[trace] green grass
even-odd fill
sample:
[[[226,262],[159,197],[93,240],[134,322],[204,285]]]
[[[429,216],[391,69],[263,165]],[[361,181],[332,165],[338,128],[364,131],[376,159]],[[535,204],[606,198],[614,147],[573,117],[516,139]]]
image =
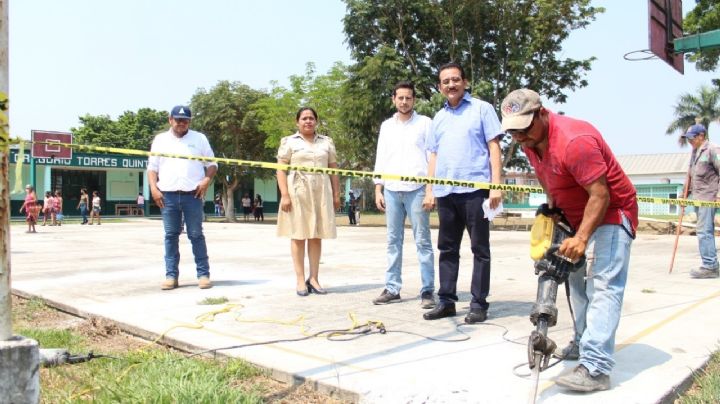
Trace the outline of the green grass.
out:
[[[49,312],[53,311],[53,309],[47,306],[43,300],[39,298],[32,298],[27,300],[23,300],[25,304],[13,307],[12,314],[12,318],[13,324],[22,323],[20,324],[30,323],[39,316],[41,316]]]
[[[694,385],[690,390],[678,398],[676,403],[681,404],[714,404],[720,402],[720,351],[716,351],[712,356],[707,367],[702,371],[698,372],[695,376]]]
[[[217,305],[225,303],[226,303],[230,300],[228,298],[223,296],[224,297],[208,297],[198,302],[199,305]]]
[[[77,334],[67,329],[18,329],[16,333],[25,337],[36,340],[41,348],[65,348],[72,352],[78,352],[87,350],[87,345],[84,338]]]
[[[639,215],[642,217],[660,220],[677,221],[679,216],[678,214],[673,214],[675,215]]]
[[[42,402],[50,403],[75,403],[91,401],[101,403],[131,402],[144,403],[262,403],[262,395],[257,391],[244,391],[237,387],[241,381],[261,375],[261,371],[242,360],[211,360],[200,358],[188,358],[181,354],[164,349],[153,347],[117,354],[115,359],[97,359],[84,363],[44,369],[41,375]],[[66,348],[72,353],[86,353],[93,348],[84,337],[71,331],[48,329],[43,330],[21,329],[18,333],[37,340],[42,348]]]

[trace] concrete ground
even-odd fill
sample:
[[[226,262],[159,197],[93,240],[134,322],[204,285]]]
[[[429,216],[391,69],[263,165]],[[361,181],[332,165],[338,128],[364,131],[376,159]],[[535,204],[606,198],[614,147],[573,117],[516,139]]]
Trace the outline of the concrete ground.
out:
[[[271,370],[276,378],[287,381],[311,380],[318,389],[352,401],[376,403],[527,403],[531,387],[526,366],[514,367],[526,361],[526,338],[533,327],[527,318],[535,298],[536,280],[528,254],[529,232],[493,232],[491,236],[493,260],[489,320],[482,325],[460,326],[468,309],[472,257],[467,239],[463,242],[459,288],[458,316],[434,321],[423,321],[418,296],[420,281],[410,230],[406,232],[403,299],[398,303],[377,307],[370,302],[383,290],[385,264],[385,229],[381,227],[338,227],[338,239],[324,241],[320,278],[329,294],[296,297],[288,240],[276,238],[274,225],[251,223],[209,223],[205,224],[214,288],[205,290],[198,289],[188,239],[181,238],[181,288],[162,292],[159,286],[164,277],[163,236],[160,220],[140,219],[131,221],[91,226],[38,227],[38,234],[27,234],[23,225],[12,225],[12,287],[18,294],[41,297],[68,311],[83,316],[95,315],[115,320],[126,330],[148,338],[163,336],[164,342],[192,352],[281,339],[295,339],[324,330],[342,330],[371,321],[381,321],[389,331],[356,337],[314,338],[226,350],[221,353],[239,357]],[[684,384],[718,347],[720,320],[720,279],[700,280],[689,279],[689,270],[700,263],[695,237],[681,236],[673,274],[668,274],[674,235],[640,235],[634,244],[622,318],[617,334],[616,366],[611,376],[612,390],[591,394],[568,393],[552,383],[553,377],[576,362],[563,362],[540,375],[539,403],[652,403],[672,400],[676,388]],[[562,347],[571,337],[571,321],[562,288],[558,296],[559,321],[549,335]],[[198,305],[206,297],[227,297],[230,303],[219,306]]]

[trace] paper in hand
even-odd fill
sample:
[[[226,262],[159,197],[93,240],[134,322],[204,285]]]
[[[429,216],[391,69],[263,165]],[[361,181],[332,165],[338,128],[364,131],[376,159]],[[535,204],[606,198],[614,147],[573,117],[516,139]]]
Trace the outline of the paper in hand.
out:
[[[491,221],[499,214],[503,211],[503,207],[502,200],[495,209],[491,209],[489,204],[490,200],[486,199],[483,203],[482,205],[484,213],[484,218],[486,218],[490,221]]]

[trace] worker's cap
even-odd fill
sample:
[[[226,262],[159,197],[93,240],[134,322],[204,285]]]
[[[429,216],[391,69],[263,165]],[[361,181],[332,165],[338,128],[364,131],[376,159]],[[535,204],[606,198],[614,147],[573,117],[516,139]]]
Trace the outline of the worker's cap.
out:
[[[502,123],[501,129],[505,131],[509,129],[525,129],[531,124],[535,111],[542,107],[539,94],[532,90],[524,88],[513,91],[506,96],[501,105]]]
[[[691,126],[690,126],[686,132],[686,133],[681,136],[684,137],[688,139],[692,139],[698,135],[702,133],[703,134],[707,133],[706,130],[705,126],[701,124],[695,124]]]

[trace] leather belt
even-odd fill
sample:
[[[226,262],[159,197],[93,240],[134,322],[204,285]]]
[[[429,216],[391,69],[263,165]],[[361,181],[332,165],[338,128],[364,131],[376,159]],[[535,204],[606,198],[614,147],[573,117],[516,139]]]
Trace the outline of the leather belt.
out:
[[[182,195],[194,195],[196,194],[196,190],[192,190],[194,191],[161,191],[164,193],[174,193]]]

